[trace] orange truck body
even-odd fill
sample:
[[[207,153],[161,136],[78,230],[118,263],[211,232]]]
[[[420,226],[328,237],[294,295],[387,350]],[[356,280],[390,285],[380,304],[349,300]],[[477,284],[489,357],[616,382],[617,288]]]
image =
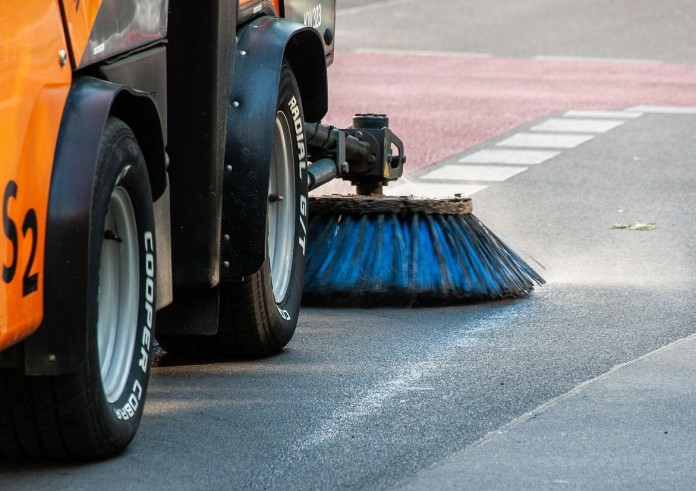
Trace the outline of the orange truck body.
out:
[[[72,77],[71,68],[66,59],[68,50],[62,22],[59,2],[26,2],[14,0],[0,4],[0,93],[4,95],[0,107],[0,147],[3,151],[0,179],[2,194],[3,231],[0,237],[0,252],[3,286],[0,290],[0,350],[28,336],[39,326],[43,315],[43,280],[45,240],[45,229],[51,173],[60,124]]]

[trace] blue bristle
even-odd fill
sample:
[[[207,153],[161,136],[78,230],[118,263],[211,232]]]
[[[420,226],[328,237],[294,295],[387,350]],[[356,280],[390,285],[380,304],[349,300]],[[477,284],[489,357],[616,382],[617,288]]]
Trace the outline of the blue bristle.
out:
[[[306,257],[305,286],[305,300],[316,303],[335,303],[337,296],[345,303],[353,299],[361,302],[369,298],[374,303],[389,303],[393,299],[404,299],[412,303],[416,299],[421,302],[463,302],[518,297],[526,294],[545,281],[472,214],[457,215],[377,213],[373,214],[311,215],[310,207],[309,246]]]

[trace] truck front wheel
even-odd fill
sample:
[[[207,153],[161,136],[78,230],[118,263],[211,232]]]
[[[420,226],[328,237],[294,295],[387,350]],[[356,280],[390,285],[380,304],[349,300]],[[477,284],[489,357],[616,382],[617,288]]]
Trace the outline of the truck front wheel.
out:
[[[109,118],[101,139],[94,187],[89,244],[89,255],[87,336],[88,344],[86,359],[76,371],[58,376],[30,377],[18,371],[0,371],[0,455],[40,459],[96,460],[112,456],[126,448],[136,433],[144,406],[150,370],[149,355],[154,326],[155,286],[155,242],[151,191],[145,162],[135,137],[126,124],[116,118]]]

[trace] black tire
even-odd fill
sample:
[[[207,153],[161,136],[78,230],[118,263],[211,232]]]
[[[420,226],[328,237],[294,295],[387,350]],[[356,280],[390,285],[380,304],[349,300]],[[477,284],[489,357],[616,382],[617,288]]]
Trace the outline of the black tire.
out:
[[[89,271],[88,319],[86,323],[88,346],[86,358],[77,371],[59,376],[29,377],[18,371],[0,371],[0,455],[15,458],[78,460],[96,460],[114,456],[126,448],[135,435],[143,412],[150,370],[149,356],[154,325],[155,287],[155,262],[154,222],[151,191],[145,162],[135,137],[127,125],[115,118],[109,118],[101,139],[91,215],[90,264],[99,265]]]
[[[269,183],[269,229],[273,228],[275,208],[286,207],[283,215],[291,218],[285,222],[292,222],[292,231],[286,229],[283,234],[292,243],[287,248],[289,261],[278,261],[276,257],[283,257],[271,243],[271,238],[277,236],[275,231],[269,230],[266,235],[266,258],[260,270],[238,282],[227,282],[220,285],[220,313],[217,333],[212,336],[182,335],[167,335],[158,340],[165,350],[181,354],[197,354],[230,358],[255,358],[273,355],[281,351],[292,338],[297,324],[304,280],[304,257],[306,245],[307,213],[307,183],[306,160],[304,145],[304,119],[299,89],[291,68],[286,62],[282,67],[279,86],[276,121],[276,137],[274,141],[274,156],[270,165],[272,169],[278,161],[280,138],[289,144],[286,153],[288,157],[284,165],[277,165],[288,170],[288,184],[292,189],[280,202],[274,191],[274,182]],[[285,273],[278,274],[279,268],[286,267]],[[278,177],[271,171],[271,181]]]
[[[274,149],[278,146],[278,132],[286,132],[285,137],[291,148],[286,165],[290,165],[290,177],[294,204],[289,213],[293,220],[293,232],[288,234],[292,243],[288,248],[289,261],[280,261],[271,257],[269,241],[274,237],[269,229],[266,242],[266,259],[260,270],[240,283],[229,283],[221,285],[221,311],[218,330],[218,344],[228,355],[244,357],[258,357],[272,355],[281,351],[291,339],[297,326],[304,281],[304,258],[306,246],[307,212],[307,183],[306,160],[304,145],[304,118],[298,85],[289,65],[283,64],[279,87],[276,124],[277,128]],[[269,209],[286,203],[274,201],[269,191]],[[288,268],[286,273],[272,270],[282,262],[281,268]],[[273,280],[287,283],[286,287],[277,288]],[[269,228],[273,227],[269,212]],[[274,256],[283,256],[277,250]]]

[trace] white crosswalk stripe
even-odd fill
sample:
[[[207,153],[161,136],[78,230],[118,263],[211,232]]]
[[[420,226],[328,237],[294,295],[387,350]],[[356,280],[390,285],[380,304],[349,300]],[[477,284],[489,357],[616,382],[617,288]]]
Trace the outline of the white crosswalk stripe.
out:
[[[594,138],[594,135],[584,135],[561,133],[550,133],[546,134],[538,133],[530,133],[522,132],[514,135],[504,140],[497,143],[497,146],[509,147],[540,148],[555,148],[564,149],[576,147]]]
[[[563,114],[564,117],[575,118],[606,118],[633,119],[638,118],[644,114],[641,112],[627,110],[623,111],[602,111],[580,110],[570,110]]]
[[[544,162],[560,154],[560,151],[537,150],[521,149],[484,149],[457,160],[461,163],[496,164],[536,165]]]
[[[458,164],[451,164],[436,169],[422,176],[421,179],[457,180],[470,181],[488,181],[501,182],[527,170],[527,167],[514,166],[500,166],[480,165]]]
[[[384,194],[394,196],[404,195],[423,196],[438,198],[451,197],[457,194],[465,196],[470,196],[483,190],[489,187],[488,185],[480,184],[457,183],[447,182],[437,182],[423,181],[416,179],[401,178],[396,184],[384,188]]]
[[[677,114],[692,115],[696,114],[696,107],[665,106],[635,106],[627,109],[631,111],[635,111],[644,113],[661,114]]]
[[[551,118],[538,125],[532,127],[531,131],[557,132],[582,133],[605,133],[624,124],[624,121],[618,120],[583,119],[561,118]]]

